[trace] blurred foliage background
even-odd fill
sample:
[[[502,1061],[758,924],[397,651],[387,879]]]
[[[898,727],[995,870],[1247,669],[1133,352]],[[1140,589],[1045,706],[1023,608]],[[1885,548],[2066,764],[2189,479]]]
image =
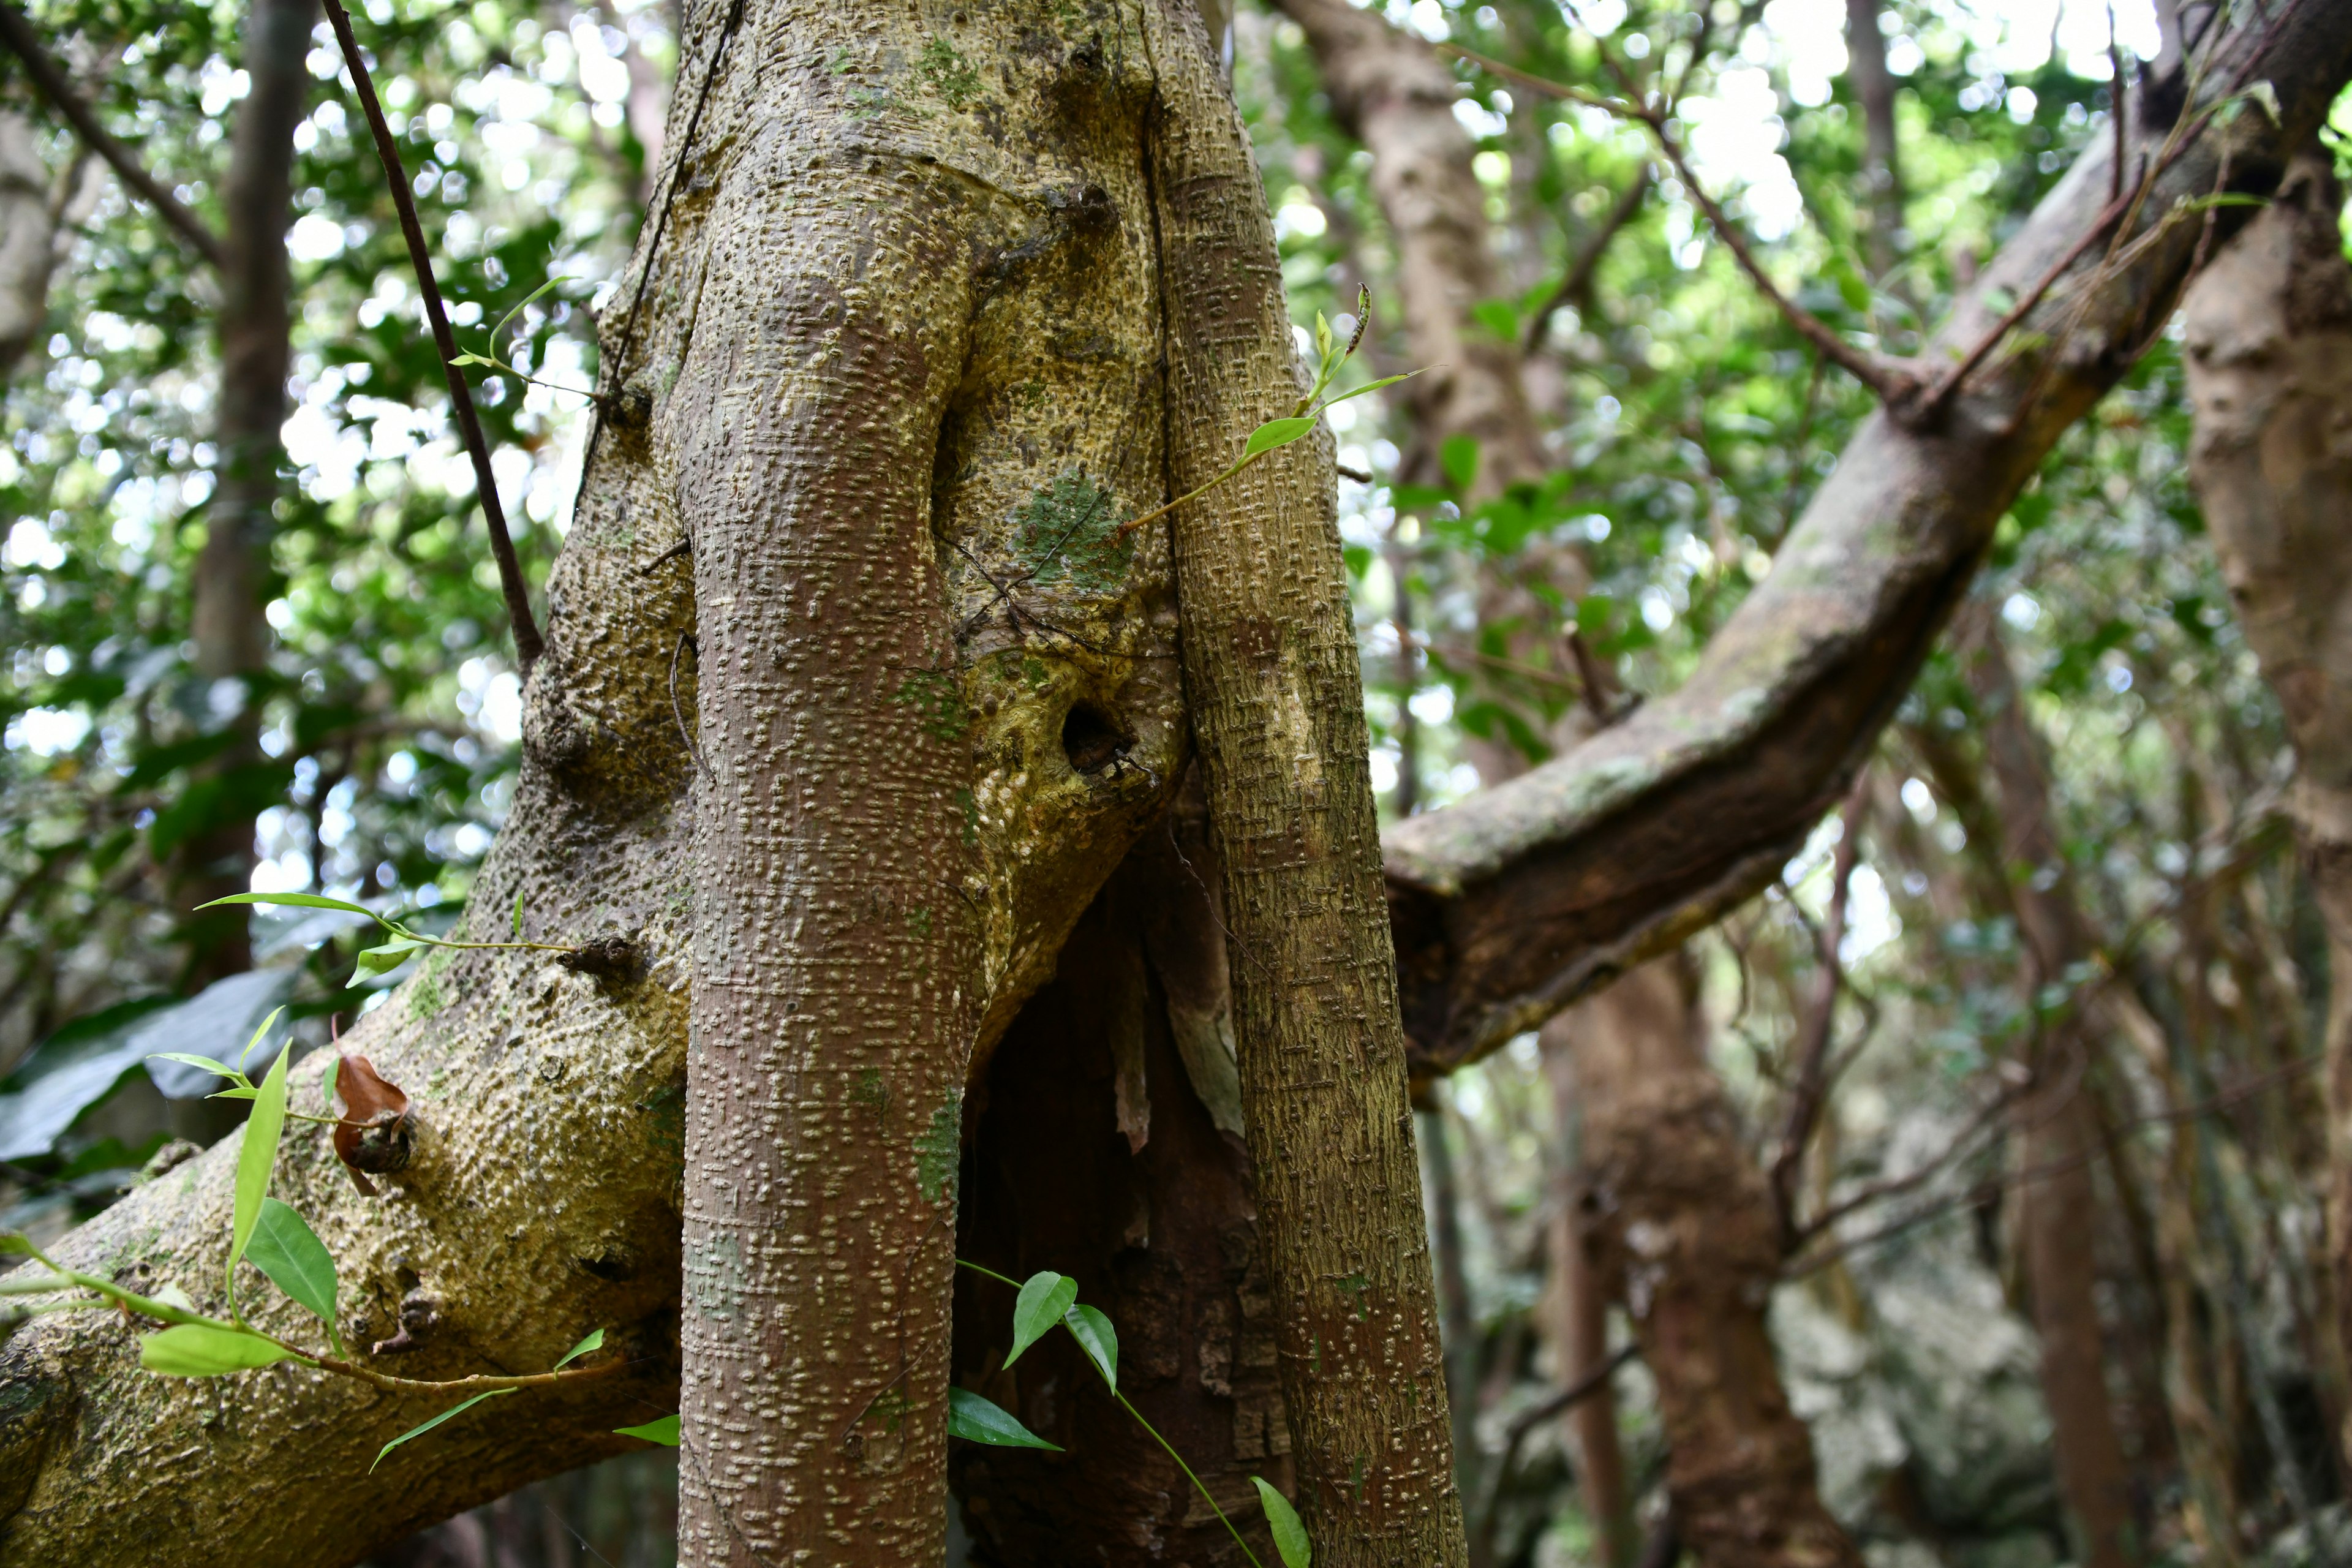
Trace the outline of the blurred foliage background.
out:
[[[1933,1163],[1928,1178],[1843,1223],[1780,1295],[1775,1333],[1833,1507],[1879,1565],[2035,1568],[2066,1559],[2031,1337],[2016,1297],[2013,1152],[1973,1119],[2021,1039],[2103,985],[2127,988],[2156,1034],[2107,1083],[2099,1290],[2149,1561],[2317,1557],[2342,1514],[2343,1371],[2326,1346],[2316,1056],[2325,946],[2277,813],[2290,762],[2274,705],[2238,634],[2185,477],[2188,418],[2176,334],[2074,430],[2004,523],[1977,597],[2055,767],[2050,811],[2095,936],[2096,962],[2028,994],[2007,901],[1986,889],[1981,688],[1938,654],[1872,761],[1864,785],[1764,897],[1694,945],[1718,1069],[1762,1140],[1819,974],[1838,842],[1861,836],[1845,887],[1836,1039],[1853,1057],[1805,1181],[1822,1202]],[[217,284],[9,69],[0,79],[7,171],[58,223],[50,267],[0,405],[0,1125],[41,1083],[197,985],[168,867],[181,845],[250,822],[255,889],[321,891],[430,919],[455,914],[507,804],[520,715],[496,580],[389,201],[321,25],[295,151],[293,372],[266,589],[267,668],[207,679],[192,654],[192,584],[214,488]],[[1874,399],[1815,353],[1752,289],[1638,126],[1522,92],[1458,69],[1502,292],[1471,310],[1476,331],[1522,344],[1549,473],[1486,496],[1475,443],[1429,444],[1406,400],[1340,406],[1341,511],[1360,616],[1376,783],[1395,810],[1429,810],[1553,752],[1591,710],[1670,689],[1750,586]],[[1707,2],[1610,0],[1583,13],[1622,58],[1687,72],[1679,113],[1697,169],[1801,303],[1854,342],[1904,353],[2103,127],[2111,108],[2109,12],[2078,0],[1891,0],[1876,15],[1898,89],[1900,224],[1874,231],[1839,4]],[[476,382],[511,527],[535,584],[564,536],[594,364],[593,313],[635,238],[675,67],[677,17],[662,5],[371,0],[360,16],[465,347],[551,279],[500,344],[534,378]],[[1575,1143],[1531,1037],[1442,1087],[1422,1125],[1452,1156],[1475,1391],[1474,1497],[1493,1496],[1502,1563],[1589,1561],[1572,1448],[1549,1424],[1510,1443],[1514,1418],[1555,1385],[1546,1227]],[[1234,16],[1229,55],[1276,219],[1297,321],[1374,300],[1368,374],[1410,368],[1370,154],[1340,130],[1299,26],[1255,3]],[[99,115],[198,214],[215,219],[228,131],[246,87],[239,5],[56,0],[30,15]],[[380,1557],[383,1563],[667,1563],[661,1459],[539,1487]],[[0,1226],[53,1233],[110,1201],[170,1138],[220,1130],[130,1062],[72,1106],[61,1132],[0,1162]],[[1559,81],[1607,87],[1591,36],[1549,0],[1384,0],[1391,22]],[[310,1044],[374,997],[350,979],[357,931],[257,914],[253,960],[284,977]],[[1619,1412],[1645,1518],[1658,1509],[1661,1441],[1636,1363]],[[2167,1193],[2193,1199],[2186,1289],[2153,1261]],[[2184,1380],[2215,1412],[2220,1448],[2179,1441]],[[2114,12],[2122,48],[2154,55],[2153,14],[2133,3]],[[258,754],[215,768],[251,732]]]

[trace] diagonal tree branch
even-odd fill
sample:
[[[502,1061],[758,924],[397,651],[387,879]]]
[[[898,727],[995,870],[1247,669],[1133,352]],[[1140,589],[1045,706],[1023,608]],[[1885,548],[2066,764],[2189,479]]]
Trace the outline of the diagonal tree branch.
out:
[[[145,169],[131,148],[106,130],[61,70],[42,47],[27,19],[12,5],[0,2],[0,43],[17,58],[37,90],[131,190],[156,210],[167,225],[218,272],[227,266],[225,243],[204,221]]]

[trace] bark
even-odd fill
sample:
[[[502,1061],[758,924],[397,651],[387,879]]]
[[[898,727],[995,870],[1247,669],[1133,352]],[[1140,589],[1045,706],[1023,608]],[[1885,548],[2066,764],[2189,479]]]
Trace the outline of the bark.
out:
[[[1466,1552],[1452,1459],[1444,1369],[1380,870],[1358,656],[1334,510],[1328,435],[1261,463],[1217,495],[1180,510],[1174,522],[1187,692],[1222,870],[1244,1110],[1269,1259],[1299,1498],[1319,1563],[1462,1564]],[[1183,15],[1154,37],[1162,106],[1154,151],[1170,355],[1169,483],[1179,494],[1219,473],[1249,427],[1291,408],[1300,391],[1270,230],[1245,137],[1196,16]]]
[[[1849,79],[1863,117],[1864,136],[1862,190],[1866,205],[1864,216],[1864,248],[1873,275],[1885,276],[1898,259],[1897,236],[1902,225],[1903,198],[1895,110],[1895,81],[1888,68],[1885,39],[1879,24],[1879,0],[1847,0],[1846,40],[1849,58]]]
[[[632,934],[642,967],[603,980],[499,953],[464,953],[427,966],[362,1023],[356,1044],[419,1102],[415,1157],[375,1203],[358,1198],[320,1140],[290,1139],[278,1182],[333,1250],[366,1340],[387,1338],[404,1304],[422,1346],[394,1365],[425,1375],[543,1365],[597,1323],[634,1359],[625,1379],[488,1402],[366,1475],[374,1449],[435,1407],[281,1367],[215,1386],[164,1383],[136,1371],[127,1326],[98,1313],[39,1319],[0,1349],[0,1563],[331,1564],[541,1475],[617,1450],[608,1428],[673,1409],[679,1215],[693,756],[677,733],[667,677],[695,612],[683,569],[640,570],[679,540],[682,495],[649,434],[690,338],[742,325],[696,313],[712,216],[730,167],[770,134],[738,74],[836,108],[838,138],[908,174],[977,168],[961,199],[1017,237],[969,263],[995,285],[975,332],[1043,305],[1056,248],[1086,241],[1087,174],[1053,156],[1071,121],[1103,142],[1124,135],[1119,88],[1140,49],[1115,20],[1039,21],[1033,50],[977,71],[987,115],[1048,115],[1034,166],[1016,162],[1023,137],[961,132],[957,163],[924,163],[920,140],[962,125],[911,57],[856,56],[837,77],[826,68],[871,16],[747,8],[703,13],[688,34],[654,216],[603,331],[609,406],[551,590],[550,643],[527,691],[525,757],[513,815],[477,888],[489,936],[520,892],[535,936]],[[1479,1031],[1443,1026],[1452,1008],[1489,1019],[1598,952],[1620,965],[1675,912],[1731,896],[1722,870],[1802,829],[1843,785],[1834,761],[1806,763],[1805,726],[1831,710],[1829,753],[1868,732],[1914,654],[2026,463],[2121,367],[2135,301],[2160,311],[2187,258],[2168,234],[2114,282],[2017,437],[1994,431],[2031,375],[2031,360],[1958,411],[1960,438],[1866,431],[1817,516],[1688,697],[1663,701],[1475,814],[1402,846],[1399,858],[1429,873],[1400,910],[1417,995],[1444,1003],[1423,1061],[1460,1060]],[[988,607],[962,651],[965,701],[996,784],[975,794],[987,1044],[1050,970],[1063,936],[1161,798],[1181,748],[1165,552],[1146,537],[1116,587],[1024,583],[1019,621],[960,552],[949,573],[960,625]],[[78,1266],[182,1285],[216,1309],[234,1139],[83,1226],[62,1250]],[[1099,374],[1093,332],[1006,328],[997,342],[1026,350],[950,419],[1030,437],[1034,466],[1012,435],[960,482],[1026,497],[1078,464],[1035,405],[1076,408],[1116,426],[1068,378]],[[2341,79],[2352,14],[2301,4],[2275,13],[2263,69],[2298,139]],[[1428,945],[1432,914],[1503,906],[1549,878],[1562,895],[1522,932],[1535,960],[1516,972],[1484,947]],[[1993,279],[2029,279],[2066,246],[2105,183],[2095,154]],[[946,533],[1002,578],[1021,531],[1003,502],[958,510],[947,485]],[[1157,179],[1165,202],[1257,206],[1237,132],[1226,130],[1223,180]],[[2281,142],[2263,114],[2242,115],[2231,168],[2265,190]],[[2212,184],[2216,161],[2201,137],[2161,184],[2149,211]],[[1622,865],[1612,903],[1561,852],[1610,836]],[[1214,272],[1190,307],[1210,312],[1271,283],[1265,269]],[[251,1510],[258,1479],[319,1507]],[[1223,319],[1227,344],[1265,330],[1255,309]],[[1143,399],[1130,438],[1155,439],[1157,403]],[[1118,655],[1101,658],[1040,625],[1040,616]],[[1264,949],[1243,933],[1233,967],[1244,979]],[[1235,409],[1222,450],[1266,409]],[[295,1308],[274,1303],[263,1321],[296,1333]],[[1784,637],[1764,635],[1773,605],[1794,612]],[[1151,295],[1119,322],[1159,319]],[[1199,442],[1189,401],[1175,433]],[[1084,300],[1052,298],[1056,322]]]
[[[1459,95],[1451,70],[1424,43],[1346,0],[1280,0],[1282,9],[1305,29],[1339,121],[1373,154],[1372,186],[1397,247],[1397,279],[1412,364],[1430,368],[1406,387],[1417,430],[1423,433],[1398,476],[1412,482],[1439,484],[1438,450],[1446,437],[1463,436],[1478,441],[1481,461],[1475,493],[1484,496],[1541,475],[1544,468],[1519,372],[1517,345],[1472,326],[1470,307],[1500,294],[1489,249],[1485,190],[1470,167],[1474,147],[1451,109]]]
[[[1692,1016],[1674,967],[1660,963],[1629,974],[1611,994],[1655,1010],[1660,1026],[1642,1030],[1579,1030],[1572,1043],[1591,1182],[1589,1218],[1601,1262],[1625,1301],[1643,1358],[1654,1373],[1668,1451],[1666,1480],[1679,1540],[1708,1568],[1857,1566],[1861,1555],[1820,1500],[1810,1434],[1787,1404],[1765,1316],[1781,1261],[1780,1226],[1764,1177],[1744,1145],[1737,1120],[1692,1028],[1676,1037],[1665,1023]]]
[[[2095,1175],[2102,1145],[2089,1079],[2098,1070],[2099,1041],[2087,1018],[2076,1012],[2056,1020],[2030,1054],[2036,1089],[2020,1108],[2021,1166],[2040,1174],[2020,1190],[2019,1227],[2034,1322],[2041,1343],[2041,1376],[2054,1430],[2053,1454],[2077,1552],[2089,1568],[2120,1568],[2140,1557],[2133,1529],[2131,1484],[2108,1386],[2105,1333],[2096,1297],[2095,1262],[2101,1208]],[[1970,838],[1994,863],[1987,870],[2007,891],[2029,961],[2021,983],[2029,996],[2067,983],[2070,973],[2091,957],[2095,945],[2077,904],[2058,832],[2049,758],[2027,712],[1987,607],[1974,604],[1963,612],[1958,637],[1978,707],[1998,802],[1998,837]]]
[[[216,325],[220,366],[216,396],[215,489],[205,509],[205,539],[195,567],[193,634],[195,669],[212,681],[244,681],[265,670],[271,637],[263,612],[279,497],[290,352],[291,284],[285,238],[292,218],[293,131],[306,115],[313,82],[305,62],[318,13],[317,0],[254,0],[247,21],[244,64],[250,84],[233,129],[229,167],[222,189],[226,222]],[[213,826],[189,838],[171,868],[175,907],[184,910],[249,888],[255,860],[253,817],[277,791],[256,744],[258,716],[250,693],[235,724],[238,740],[189,785],[214,795]],[[189,991],[251,966],[246,910],[234,908],[187,917],[181,933],[189,949],[181,984]]]
[[[1977,374],[1935,429],[1907,431],[1880,414],[1866,421],[1777,556],[1774,572],[1715,637],[1684,687],[1519,780],[1391,829],[1386,854],[1404,1007],[1416,1073],[1435,1073],[1476,1058],[1643,959],[1665,950],[1768,883],[1848,782],[1965,586],[2000,518],[2068,424],[2118,379],[2168,315],[2199,245],[2200,223],[2178,221],[2079,295],[2065,281],[2028,321],[2035,333]],[[2242,68],[2281,92],[2283,127],[2208,121],[2156,183],[2134,232],[2146,235],[2179,199],[2212,191],[2227,142],[2231,188],[2265,194],[2330,102],[2352,57],[2352,11],[2303,0],[2226,42],[2208,79],[2207,101]],[[2021,297],[2074,246],[2107,203],[2109,138],[2084,154],[1972,287],[1925,353],[1928,363],[1948,363],[2000,319],[1992,302]],[[2070,276],[2080,286],[2105,250],[2094,246]],[[2073,334],[2058,331],[2063,313],[2084,311]]]
[[[2329,973],[2326,1034],[2330,1165],[2329,1239],[2338,1313],[2352,1298],[2352,558],[2340,538],[2352,472],[2352,270],[2347,270],[2336,225],[2342,199],[2324,149],[2299,156],[2273,205],[2220,255],[2188,299],[2186,316],[2189,387],[2196,416],[2190,469],[2246,640],[2279,700],[2298,760],[2290,807],[2305,870],[2327,933]],[[2334,1325],[2340,1343],[2352,1344],[2352,1319]],[[2352,1431],[2339,1436],[2352,1454]]]
[[[48,321],[48,284],[71,245],[74,232],[93,209],[103,189],[103,181],[85,149],[77,148],[63,168],[53,172],[40,154],[33,124],[19,112],[0,110],[0,380],[13,374]]]

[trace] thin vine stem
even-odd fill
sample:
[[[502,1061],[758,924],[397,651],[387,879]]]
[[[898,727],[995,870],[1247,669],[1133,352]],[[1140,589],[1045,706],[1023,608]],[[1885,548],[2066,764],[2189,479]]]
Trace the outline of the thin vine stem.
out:
[[[1087,1360],[1105,1379],[1107,1389],[1114,1399],[1172,1459],[1223,1524],[1254,1568],[1263,1568],[1263,1564],[1210,1491],[1172,1445],[1139,1413],[1089,1355]],[[1019,1290],[1022,1283],[977,1263],[958,1258],[956,1265]],[[1205,489],[1231,476],[1230,472],[1201,489]],[[1192,498],[1186,496],[1171,506]],[[1066,1321],[1061,1326],[1067,1331]]]

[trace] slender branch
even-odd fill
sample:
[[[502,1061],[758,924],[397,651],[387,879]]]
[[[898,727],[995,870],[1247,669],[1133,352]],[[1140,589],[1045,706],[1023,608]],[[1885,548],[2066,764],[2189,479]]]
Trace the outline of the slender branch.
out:
[[[1575,257],[1561,281],[1531,316],[1522,342],[1522,353],[1534,354],[1547,331],[1551,319],[1560,308],[1582,296],[1591,287],[1597,269],[1612,242],[1640,210],[1653,182],[1652,171],[1645,163]]]
[[[104,128],[54,60],[45,52],[26,18],[14,6],[0,0],[0,41],[19,59],[34,87],[87,144],[112,168],[124,184],[148,203],[175,233],[217,271],[226,271],[228,261],[224,240],[145,169],[131,149]]]
[[[1638,1346],[1628,1342],[1561,1389],[1514,1416],[1507,1430],[1506,1442],[1481,1501],[1478,1528],[1485,1549],[1479,1556],[1492,1561],[1492,1544],[1501,1500],[1517,1464],[1518,1456],[1528,1436],[1542,1423],[1559,1415],[1603,1389],[1617,1372],[1636,1356]]]
[[[470,457],[522,675],[526,681],[544,646],[503,513],[488,449],[466,377],[455,362],[460,355],[441,297],[404,168],[352,29],[351,17],[340,0],[323,2],[359,98],[396,208],[461,432]]]
[[[1769,1183],[1785,1244],[1797,1240],[1796,1190],[1799,1167],[1821,1118],[1830,1086],[1831,1048],[1835,1032],[1835,1016],[1845,978],[1839,952],[1845,932],[1853,877],[1859,864],[1862,819],[1866,805],[1870,773],[1865,764],[1851,788],[1843,818],[1843,832],[1834,856],[1832,890],[1822,925],[1813,933],[1820,973],[1819,994],[1804,1026],[1784,1123],[1769,1173]]]

